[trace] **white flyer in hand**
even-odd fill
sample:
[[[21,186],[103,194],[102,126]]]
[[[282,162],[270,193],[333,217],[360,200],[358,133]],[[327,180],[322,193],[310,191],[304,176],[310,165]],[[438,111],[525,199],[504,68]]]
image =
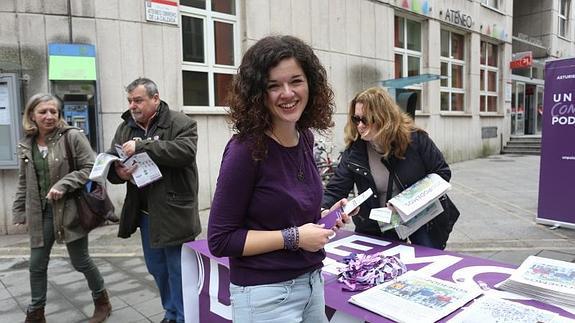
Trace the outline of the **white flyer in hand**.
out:
[[[373,192],[371,188],[368,188],[368,189],[347,203],[343,208],[344,213],[349,214],[365,201],[372,195],[373,195]]]
[[[115,161],[122,161],[119,157],[112,155],[104,153],[99,153],[96,158],[93,167],[89,176],[89,179],[96,182],[104,183],[108,174],[111,164]]]
[[[157,166],[149,156],[146,152],[133,155],[127,160],[123,163],[127,166],[131,167],[137,164],[137,167],[132,174],[132,179],[134,183],[140,188],[149,184],[162,178],[162,174]]]
[[[140,188],[147,185],[162,178],[162,174],[158,167],[149,156],[146,152],[133,155],[126,159],[122,159],[125,154],[120,157],[105,153],[101,153],[97,156],[90,174],[89,179],[96,182],[105,183],[111,164],[115,161],[119,161],[126,166],[130,167],[134,165],[138,166],[132,174],[131,181]]]

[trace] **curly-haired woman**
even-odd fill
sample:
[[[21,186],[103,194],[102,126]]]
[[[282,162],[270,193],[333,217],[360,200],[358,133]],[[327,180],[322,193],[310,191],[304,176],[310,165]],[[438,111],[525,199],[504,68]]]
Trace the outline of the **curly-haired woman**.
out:
[[[301,40],[291,36],[270,36],[260,40],[245,53],[234,81],[229,100],[230,111],[229,117],[236,133],[226,146],[210,214],[208,229],[209,250],[216,256],[228,256],[230,260],[230,289],[234,322],[325,322],[323,283],[320,270],[325,254],[323,248],[333,231],[319,224],[322,185],[313,157],[313,136],[310,129],[325,130],[332,125],[333,93],[327,82],[326,72],[311,48]],[[347,201],[343,198],[333,204],[332,209],[343,206]],[[344,214],[335,229],[350,218]]]

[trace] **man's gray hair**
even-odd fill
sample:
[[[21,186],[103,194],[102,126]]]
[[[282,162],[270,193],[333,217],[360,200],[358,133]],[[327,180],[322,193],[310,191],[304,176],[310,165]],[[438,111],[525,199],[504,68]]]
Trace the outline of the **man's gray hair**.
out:
[[[130,83],[125,89],[127,93],[131,93],[134,89],[141,85],[145,87],[147,95],[152,98],[155,94],[159,94],[158,88],[155,82],[150,79],[146,78],[140,77]]]

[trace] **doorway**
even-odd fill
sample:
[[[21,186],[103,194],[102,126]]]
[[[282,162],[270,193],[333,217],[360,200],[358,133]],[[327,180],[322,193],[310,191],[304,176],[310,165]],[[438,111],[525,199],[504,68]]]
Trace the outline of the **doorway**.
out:
[[[511,135],[524,135],[525,131],[525,123],[524,119],[525,107],[525,91],[526,85],[522,82],[515,82],[515,86],[513,87],[511,105]]]
[[[539,84],[532,84],[516,81],[513,86],[511,105],[511,135],[540,135],[542,122],[544,86]]]

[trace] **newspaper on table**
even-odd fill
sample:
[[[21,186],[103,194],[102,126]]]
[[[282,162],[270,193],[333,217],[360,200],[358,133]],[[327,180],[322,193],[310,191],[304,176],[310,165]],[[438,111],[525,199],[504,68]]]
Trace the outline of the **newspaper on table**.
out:
[[[89,179],[96,182],[105,183],[111,164],[115,161],[119,161],[129,167],[135,165],[139,165],[132,174],[131,181],[139,187],[143,187],[162,178],[162,174],[157,166],[146,152],[135,154],[129,157],[125,155],[119,147],[115,147],[120,157],[105,153],[98,154],[95,160],[94,165],[89,176]]]
[[[481,294],[481,290],[458,285],[454,283],[423,275],[414,271],[410,271],[394,280],[384,283],[352,296],[348,301],[354,304],[392,320],[402,322],[435,322],[452,313]]]
[[[489,296],[482,296],[476,300],[469,306],[450,320],[449,323],[484,323],[488,322],[507,323],[532,323],[536,322],[547,323],[557,323],[561,321],[561,317],[556,313],[548,311],[516,302]]]
[[[400,216],[403,222],[406,223],[417,215],[428,206],[448,191],[452,186],[440,176],[437,174],[433,173],[427,175],[388,201],[393,206]]]
[[[575,264],[568,262],[540,257],[534,256],[529,256],[513,273],[509,278],[496,286],[499,289],[512,292],[518,294],[551,304],[569,307],[575,309]]]

